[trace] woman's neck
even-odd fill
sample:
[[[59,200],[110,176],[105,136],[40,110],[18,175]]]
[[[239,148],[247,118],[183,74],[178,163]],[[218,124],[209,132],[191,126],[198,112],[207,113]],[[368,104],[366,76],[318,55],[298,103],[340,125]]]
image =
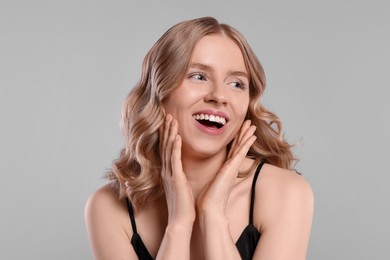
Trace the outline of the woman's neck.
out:
[[[204,186],[208,183],[213,180],[218,171],[226,160],[227,152],[222,150],[221,152],[211,156],[200,157],[188,156],[182,156],[182,160],[183,170],[192,189],[195,200],[199,193]]]

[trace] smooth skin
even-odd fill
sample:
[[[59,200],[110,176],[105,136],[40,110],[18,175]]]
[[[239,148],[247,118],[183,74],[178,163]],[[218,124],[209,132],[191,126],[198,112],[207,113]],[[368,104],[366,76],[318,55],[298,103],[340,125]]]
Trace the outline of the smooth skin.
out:
[[[137,210],[135,214],[138,232],[152,256],[158,259],[241,259],[235,244],[248,222],[249,216],[250,192],[254,171],[243,178],[237,178],[238,172],[249,170],[255,166],[253,160],[245,157],[247,152],[255,140],[255,128],[245,117],[249,101],[248,79],[243,58],[239,48],[229,39],[224,36],[205,36],[194,49],[188,74],[181,85],[174,91],[163,107],[167,114],[164,125],[160,129],[160,149],[162,157],[162,178],[165,192],[165,196]],[[310,186],[303,177],[295,173],[265,163],[257,181],[254,211],[254,225],[262,234],[255,252],[253,259],[264,260],[305,259],[311,226],[313,210],[313,195]],[[85,214],[88,233],[95,259],[138,259],[130,242],[133,233],[125,203],[118,200],[118,196],[109,183],[96,191],[87,202]],[[203,109],[210,109],[225,112],[229,117],[229,121],[226,125],[226,131],[217,136],[211,136],[194,127],[193,113]],[[232,147],[228,155],[226,146],[233,140]]]

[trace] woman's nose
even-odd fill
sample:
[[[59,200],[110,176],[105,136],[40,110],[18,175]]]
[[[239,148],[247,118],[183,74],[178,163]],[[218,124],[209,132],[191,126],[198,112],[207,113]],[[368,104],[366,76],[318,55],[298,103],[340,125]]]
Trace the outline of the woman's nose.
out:
[[[205,101],[208,102],[213,102],[219,105],[225,105],[227,104],[227,100],[226,87],[223,83],[213,83],[212,85],[211,83],[210,89],[206,96],[205,97]]]

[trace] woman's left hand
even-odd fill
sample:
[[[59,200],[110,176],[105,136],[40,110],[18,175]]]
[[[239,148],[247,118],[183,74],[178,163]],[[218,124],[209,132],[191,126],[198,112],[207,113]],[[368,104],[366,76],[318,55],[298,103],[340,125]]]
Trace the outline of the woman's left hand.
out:
[[[243,124],[238,135],[234,139],[226,161],[216,175],[214,179],[203,188],[198,197],[196,204],[199,216],[203,216],[209,213],[216,216],[224,214],[227,201],[229,195],[232,187],[237,177],[239,168],[248,151],[256,139],[256,136],[253,135],[256,129],[255,125],[251,125],[251,121],[247,120]]]

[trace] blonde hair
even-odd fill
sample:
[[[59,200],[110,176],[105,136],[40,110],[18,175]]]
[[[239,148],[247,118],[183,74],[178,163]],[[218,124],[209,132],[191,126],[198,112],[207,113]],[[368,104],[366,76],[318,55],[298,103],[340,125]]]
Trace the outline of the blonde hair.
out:
[[[122,150],[118,159],[114,161],[111,171],[107,175],[108,179],[112,180],[119,192],[119,199],[129,196],[135,208],[144,206],[148,200],[156,199],[163,194],[163,189],[160,176],[161,160],[159,149],[159,129],[163,122],[165,115],[161,104],[177,86],[182,82],[194,48],[197,42],[203,37],[210,34],[227,36],[236,43],[241,50],[250,78],[250,101],[247,116],[257,128],[256,132],[257,138],[248,153],[248,157],[265,159],[268,163],[290,170],[293,158],[291,151],[291,145],[284,141],[281,122],[278,117],[258,102],[265,88],[265,76],[264,71],[256,56],[244,38],[237,30],[226,24],[221,24],[215,19],[211,17],[204,17],[179,23],[169,29],[154,45],[147,54],[144,60],[140,80],[130,92],[125,100],[122,113],[121,126],[125,141],[125,146]]]

